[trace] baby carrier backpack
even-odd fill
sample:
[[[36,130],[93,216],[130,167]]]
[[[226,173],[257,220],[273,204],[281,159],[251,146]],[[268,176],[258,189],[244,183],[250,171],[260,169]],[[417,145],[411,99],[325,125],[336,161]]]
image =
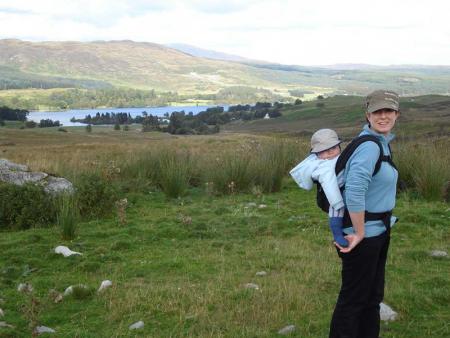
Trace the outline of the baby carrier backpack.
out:
[[[380,155],[376,163],[372,176],[376,175],[380,169],[382,162],[387,162],[397,170],[396,166],[392,160],[392,152],[389,145],[389,148],[391,155],[384,155],[382,145],[378,138],[372,135],[363,135],[355,138],[344,148],[336,163],[335,169],[336,177],[344,170],[349,159],[359,145],[365,142],[370,141],[374,142],[380,147]],[[317,204],[324,212],[328,213],[330,205],[323,189],[319,182],[315,182],[317,186],[317,192],[316,196]],[[373,213],[366,211],[365,214],[365,220],[383,220],[384,224],[386,225],[393,211],[389,211],[381,213]],[[344,214],[344,226],[351,226],[351,222],[347,208]],[[341,194],[345,189],[345,184],[341,188],[340,186]]]

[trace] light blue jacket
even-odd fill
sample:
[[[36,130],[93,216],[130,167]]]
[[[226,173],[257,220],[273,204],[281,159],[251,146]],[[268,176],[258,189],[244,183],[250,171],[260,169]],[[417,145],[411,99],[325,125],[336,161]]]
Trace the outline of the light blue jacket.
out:
[[[366,210],[370,212],[383,212],[391,210],[395,207],[396,189],[398,173],[388,162],[382,162],[379,172],[374,176],[372,176],[375,166],[380,154],[380,150],[377,144],[371,141],[367,141],[359,145],[347,162],[344,174],[346,185],[344,193],[344,199],[347,209],[351,212],[360,212]],[[388,144],[394,137],[393,133],[385,136],[372,130],[366,125],[360,135],[374,135],[379,139],[383,147],[383,151],[385,155],[390,155]],[[372,237],[377,236],[387,230],[381,220],[376,221],[367,221],[365,224],[365,237]],[[353,228],[345,228],[344,232],[348,234],[353,233]],[[391,226],[395,223],[396,217],[391,217]]]
[[[335,171],[335,167],[338,157],[328,160],[318,158],[316,154],[311,154],[290,171],[290,174],[300,187],[307,190],[311,190],[314,185],[314,181],[319,181],[330,204],[330,206],[337,210],[344,207],[344,202],[339,187],[342,182],[336,178]]]

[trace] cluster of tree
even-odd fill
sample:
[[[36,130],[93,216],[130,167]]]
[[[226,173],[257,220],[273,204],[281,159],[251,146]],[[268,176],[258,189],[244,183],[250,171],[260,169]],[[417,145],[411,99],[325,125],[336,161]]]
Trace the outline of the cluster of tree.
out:
[[[259,101],[271,101],[271,102],[284,99],[281,95],[275,93],[269,90],[261,88],[257,88],[245,86],[231,86],[220,90],[214,94],[200,94],[196,95],[196,99],[201,99],[224,103],[251,103]]]
[[[179,101],[179,95],[175,92],[156,92],[153,90],[146,90],[107,88],[105,89],[70,89],[55,91],[50,94],[46,93],[37,93],[31,97],[18,95],[10,96],[5,96],[0,98],[0,105],[13,106],[19,108],[31,110],[38,110],[40,106],[45,106],[51,109],[69,109],[84,108],[107,107],[116,107],[120,108],[131,107],[158,106],[164,106],[169,104],[170,102]]]
[[[38,123],[37,123],[34,121],[25,121],[24,126],[26,128],[33,128],[37,127],[42,128],[53,127],[57,127],[61,126],[60,122],[58,120],[54,121],[50,119],[43,119]]]
[[[28,110],[20,109],[13,109],[6,106],[2,106],[1,108],[0,106],[0,120],[21,121],[26,121],[26,118],[29,113],[29,111]]]
[[[187,114],[183,111],[178,112],[172,112],[169,119],[169,123],[167,127],[162,130],[166,131],[171,134],[210,134],[217,133],[221,130],[218,124],[210,125],[199,118],[198,115],[196,116],[191,112]],[[223,110],[222,106],[218,108],[222,108],[222,112]]]
[[[103,81],[91,80],[74,79],[55,76],[47,76],[35,74],[24,73],[19,70],[10,67],[0,66],[0,89],[4,90],[7,89],[19,89],[38,88],[42,89],[59,88],[84,88],[88,89],[103,88],[113,88],[110,84]]]
[[[148,124],[148,121],[156,121],[156,123],[159,123],[159,118],[150,114],[149,116],[145,110],[142,115],[138,115],[133,118],[130,113],[123,112],[117,113],[112,112],[102,113],[97,112],[96,115],[92,116],[89,114],[84,117],[86,118],[78,119],[72,117],[70,121],[73,122],[77,122],[94,125],[104,125],[117,124],[119,125],[136,123],[143,124]]]
[[[165,130],[172,134],[208,134],[220,132],[220,125],[228,123],[234,120],[243,120],[245,121],[264,118],[267,114],[271,118],[275,118],[281,116],[280,110],[285,104],[276,102],[273,106],[270,102],[257,102],[254,106],[248,105],[240,105],[230,106],[227,112],[223,107],[212,107],[195,115],[191,112],[187,114],[183,111],[179,112],[174,112],[170,115],[169,124]]]
[[[41,119],[39,125],[37,125],[41,128],[52,127],[59,127],[61,125],[59,121],[58,120],[54,121],[50,119]]]
[[[109,107],[116,107],[120,108],[127,107],[152,106],[163,106],[178,99],[177,93],[169,92],[161,93],[157,93],[153,90],[121,89],[105,89],[89,90],[72,89],[54,93],[49,96],[49,100],[58,107],[64,109],[71,108],[94,107],[104,106]]]

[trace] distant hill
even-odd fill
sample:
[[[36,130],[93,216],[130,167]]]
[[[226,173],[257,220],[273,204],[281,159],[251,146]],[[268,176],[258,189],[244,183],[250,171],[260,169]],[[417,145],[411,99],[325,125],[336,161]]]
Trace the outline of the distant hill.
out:
[[[205,49],[187,44],[179,43],[172,43],[170,44],[166,44],[167,47],[175,49],[191,55],[193,56],[212,59],[218,60],[251,63],[264,63],[264,61],[258,61],[235,55],[207,49]]]
[[[270,97],[266,93],[272,93],[273,99],[280,100],[296,97],[314,97],[320,94],[332,95],[339,94],[349,94],[364,95],[371,90],[381,88],[388,88],[398,91],[403,95],[438,94],[448,94],[450,81],[450,67],[407,66],[395,67],[366,67],[355,69],[334,69],[265,63],[210,51],[209,57],[205,50],[191,48],[190,53],[154,43],[125,41],[63,42],[32,42],[10,39],[0,40],[0,89],[49,88],[83,88],[87,89],[124,88],[177,92],[177,94],[208,97],[219,92],[222,102],[241,100],[239,94],[253,90],[265,91],[264,97]],[[219,57],[235,59],[233,61],[215,60]],[[249,101],[257,98],[259,94],[249,95]]]

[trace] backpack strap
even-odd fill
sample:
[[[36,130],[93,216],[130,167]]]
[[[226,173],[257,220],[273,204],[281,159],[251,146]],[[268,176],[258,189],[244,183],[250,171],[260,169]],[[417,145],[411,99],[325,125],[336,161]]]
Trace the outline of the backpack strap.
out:
[[[373,176],[377,174],[381,166],[383,156],[384,156],[383,148],[380,141],[376,136],[372,135],[363,135],[355,138],[348,144],[342,152],[338,159],[336,163],[335,170],[336,176],[343,170],[344,170],[349,159],[357,148],[360,145],[365,142],[370,141],[375,142],[378,146],[380,150],[380,155],[375,165],[374,171],[372,175]]]

